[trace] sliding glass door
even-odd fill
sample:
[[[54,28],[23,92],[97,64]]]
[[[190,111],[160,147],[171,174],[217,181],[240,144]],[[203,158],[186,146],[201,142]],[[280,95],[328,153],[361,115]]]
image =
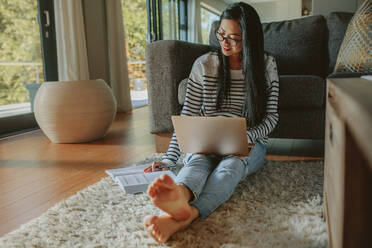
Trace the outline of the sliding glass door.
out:
[[[151,42],[158,40],[187,40],[187,0],[147,0],[148,36],[148,41]]]
[[[36,123],[30,107],[30,101],[28,89],[32,83],[40,83],[47,80],[57,80],[57,71],[54,27],[53,0],[41,0],[37,1],[33,0],[0,0],[0,136],[21,130],[35,127]]]
[[[123,17],[125,33],[125,41],[126,53],[128,61],[128,69],[130,84],[130,90],[132,106],[134,108],[145,106],[148,102],[147,86],[145,56],[145,50],[147,42],[147,19],[146,0],[122,0],[123,11]]]
[[[145,55],[146,43],[158,40],[168,39],[187,40],[187,0],[122,0],[124,25],[125,31],[126,50],[128,61],[128,69],[130,84],[131,99],[133,108],[135,108],[147,105],[148,100]]]

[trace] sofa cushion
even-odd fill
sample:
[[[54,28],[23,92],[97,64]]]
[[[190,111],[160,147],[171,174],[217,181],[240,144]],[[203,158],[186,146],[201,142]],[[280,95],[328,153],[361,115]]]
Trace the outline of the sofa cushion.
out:
[[[351,72],[372,73],[372,54],[371,50],[372,44],[372,1],[365,1],[359,8],[353,17],[348,26],[346,31],[345,36],[341,45],[334,70],[334,72]]]
[[[280,75],[316,75],[324,77],[327,75],[328,64],[327,43],[327,29],[326,20],[323,16],[317,15],[319,16],[314,16],[291,20],[277,22],[263,23],[262,26],[264,34],[264,45],[265,51],[269,52],[275,57],[278,67],[278,71]],[[210,32],[210,45],[213,47],[219,47],[219,44],[215,36],[215,32],[218,28],[219,22],[217,21],[212,24]]]
[[[276,127],[273,131],[269,136],[271,138],[280,138],[303,139],[324,139],[325,129],[325,109],[315,108],[307,108],[305,109],[279,109],[279,120]]]
[[[263,23],[264,41],[265,39],[264,45],[265,51],[269,52],[275,57],[278,67],[278,71],[280,75],[315,75],[323,77],[327,74],[328,63],[327,44],[327,30],[326,21],[324,17],[320,15],[296,19],[277,22]]]
[[[340,47],[345,35],[346,30],[349,23],[354,13],[338,12],[334,12],[329,14],[327,18],[328,34],[328,48],[329,62],[328,73],[332,73],[335,65]]]
[[[279,108],[284,109],[314,108],[321,108],[325,106],[325,96],[326,86],[325,79],[317,76],[312,76],[308,75],[302,76],[287,75],[285,76],[280,76],[279,81]],[[178,101],[182,106],[185,100],[187,84],[187,79],[183,79],[179,85],[178,92]]]

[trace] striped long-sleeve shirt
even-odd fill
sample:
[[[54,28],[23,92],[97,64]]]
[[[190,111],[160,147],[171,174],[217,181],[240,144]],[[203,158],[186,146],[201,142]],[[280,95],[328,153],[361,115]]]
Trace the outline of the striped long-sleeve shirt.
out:
[[[219,61],[217,52],[210,52],[198,58],[194,63],[190,74],[188,80],[185,101],[180,115],[189,116],[214,116],[237,117],[243,117],[243,109],[245,93],[245,85],[242,70],[231,70],[231,84],[228,99],[223,101],[220,109],[216,109],[218,70]],[[249,143],[254,143],[258,138],[263,144],[268,144],[268,135],[275,127],[279,117],[277,109],[279,93],[279,82],[276,63],[274,57],[265,54],[265,63],[266,67],[265,74],[265,81],[267,85],[267,103],[266,114],[261,123],[252,128],[247,128],[247,138]],[[174,166],[180,156],[180,152],[177,141],[176,133],[173,133],[167,153],[162,158],[162,162],[170,166]]]

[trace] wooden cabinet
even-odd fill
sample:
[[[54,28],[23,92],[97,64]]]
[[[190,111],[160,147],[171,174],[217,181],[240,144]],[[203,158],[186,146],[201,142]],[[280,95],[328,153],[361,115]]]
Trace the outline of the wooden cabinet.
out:
[[[327,79],[327,94],[325,140],[324,200],[330,247],[372,247],[372,125],[372,81],[357,78],[343,79]]]
[[[325,198],[325,206],[327,206],[326,217],[328,221],[328,232],[332,234],[328,237],[334,247],[341,247],[340,239],[333,239],[333,237],[338,237],[342,236],[343,219],[339,217],[343,215],[344,195],[344,191],[339,189],[344,188],[345,180],[344,181],[345,172],[345,157],[340,155],[340,151],[344,151],[345,143],[345,139],[344,135],[345,129],[344,124],[338,115],[338,109],[332,104],[333,98],[329,96],[326,107],[325,150],[325,164],[324,175],[326,183],[324,184]]]

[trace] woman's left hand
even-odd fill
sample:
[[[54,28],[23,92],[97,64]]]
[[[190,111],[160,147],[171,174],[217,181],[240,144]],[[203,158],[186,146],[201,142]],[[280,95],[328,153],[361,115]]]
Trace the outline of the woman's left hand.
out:
[[[145,173],[159,171],[169,170],[169,167],[165,166],[167,165],[161,162],[154,162],[152,165],[144,169],[144,171]]]

